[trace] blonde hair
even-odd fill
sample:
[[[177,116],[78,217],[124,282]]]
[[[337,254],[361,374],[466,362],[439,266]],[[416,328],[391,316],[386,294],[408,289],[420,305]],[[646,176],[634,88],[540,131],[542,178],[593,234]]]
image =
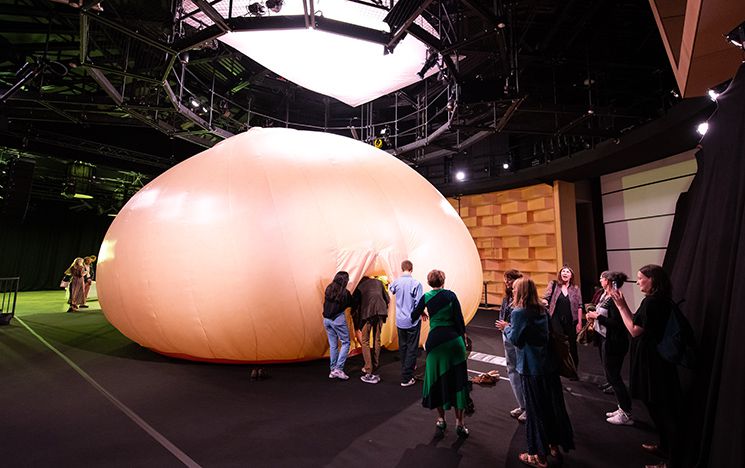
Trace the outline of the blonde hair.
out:
[[[518,278],[513,284],[514,303],[514,307],[528,308],[540,306],[536,285],[530,278]]]
[[[72,269],[78,262],[79,261],[83,262],[83,258],[79,257],[76,257],[70,266],[67,270],[65,270],[64,274],[69,275],[73,274],[72,273]]]

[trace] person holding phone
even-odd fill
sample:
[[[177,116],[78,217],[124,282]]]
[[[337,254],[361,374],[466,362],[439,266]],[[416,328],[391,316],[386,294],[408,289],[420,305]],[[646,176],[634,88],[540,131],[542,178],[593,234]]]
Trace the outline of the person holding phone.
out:
[[[619,290],[628,278],[625,273],[605,271],[600,276],[600,283],[604,290],[600,301],[595,310],[586,314],[587,319],[595,321],[594,329],[598,332],[601,358],[606,379],[610,385],[616,397],[618,406],[617,410],[606,413],[606,419],[608,423],[616,425],[634,425],[631,413],[632,403],[629,392],[621,376],[621,369],[629,348],[629,337],[620,312],[611,297],[611,290]]]

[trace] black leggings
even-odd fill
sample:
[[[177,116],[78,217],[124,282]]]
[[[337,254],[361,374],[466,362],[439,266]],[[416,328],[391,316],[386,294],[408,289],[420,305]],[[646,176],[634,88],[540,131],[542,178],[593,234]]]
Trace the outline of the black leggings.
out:
[[[601,344],[601,360],[603,364],[606,379],[613,389],[619,406],[624,412],[631,413],[632,402],[627,388],[621,376],[621,371],[624,359],[628,349],[613,343],[609,343],[607,339],[602,339]]]

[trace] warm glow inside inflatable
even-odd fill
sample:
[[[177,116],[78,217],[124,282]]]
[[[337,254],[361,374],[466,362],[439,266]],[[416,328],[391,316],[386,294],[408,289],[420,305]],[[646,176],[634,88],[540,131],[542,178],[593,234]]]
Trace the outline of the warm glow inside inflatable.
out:
[[[280,362],[322,358],[328,354],[328,343],[322,320],[323,291],[338,270],[349,271],[351,292],[363,275],[386,275],[391,279],[399,276],[401,260],[410,259],[414,265],[414,276],[426,286],[426,273],[436,267],[447,275],[445,287],[458,293],[467,322],[475,314],[482,292],[481,264],[473,241],[455,210],[424,178],[396,158],[372,146],[351,139],[330,134],[282,129],[253,129],[229,139],[173,167],[139,191],[122,209],[107,233],[100,252],[97,279],[100,304],[107,319],[127,337],[159,353],[190,359],[227,362]],[[383,346],[397,348],[393,301],[383,333]],[[427,338],[425,322],[421,342]]]

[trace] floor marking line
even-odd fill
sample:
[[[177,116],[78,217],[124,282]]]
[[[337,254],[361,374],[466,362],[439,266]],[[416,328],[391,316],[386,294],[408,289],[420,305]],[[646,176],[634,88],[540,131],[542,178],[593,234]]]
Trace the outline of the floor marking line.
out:
[[[82,377],[120,410],[154,439],[170,452],[183,463],[190,468],[201,468],[200,465],[177,447],[132,410],[110,393],[74,362],[64,354],[44,339],[22,320],[16,316],[15,319],[21,323],[25,328],[43,344],[61,358]]]

